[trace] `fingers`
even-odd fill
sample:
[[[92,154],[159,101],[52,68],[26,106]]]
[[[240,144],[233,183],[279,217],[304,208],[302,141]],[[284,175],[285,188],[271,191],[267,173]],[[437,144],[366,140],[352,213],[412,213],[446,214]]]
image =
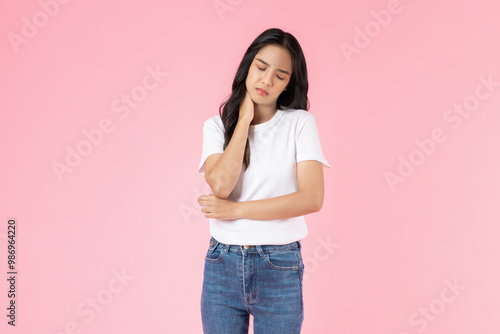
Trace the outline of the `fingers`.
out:
[[[202,195],[198,197],[198,202],[200,202],[206,200],[210,200],[210,196],[216,196],[212,193],[208,195]]]
[[[198,197],[198,202],[201,207],[201,209],[200,207],[201,212],[205,213],[205,217],[208,218],[209,218],[209,216],[212,212],[211,201],[213,194],[212,192],[210,195],[203,195]]]
[[[201,205],[207,205],[209,202],[209,198],[208,198],[205,196],[200,196],[198,199],[198,203]]]

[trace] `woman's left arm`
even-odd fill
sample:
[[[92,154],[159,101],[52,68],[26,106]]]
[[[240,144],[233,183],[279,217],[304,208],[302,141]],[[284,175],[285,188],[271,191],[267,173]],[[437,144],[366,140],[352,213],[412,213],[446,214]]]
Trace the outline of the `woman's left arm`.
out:
[[[321,162],[314,160],[305,160],[297,163],[297,174],[299,191],[288,194],[266,199],[238,202],[218,198],[213,195],[202,195],[198,199],[206,218],[226,219],[230,220],[232,219],[243,218],[255,220],[270,220],[283,219],[306,215],[320,210],[323,204],[324,196],[324,188],[323,165]]]

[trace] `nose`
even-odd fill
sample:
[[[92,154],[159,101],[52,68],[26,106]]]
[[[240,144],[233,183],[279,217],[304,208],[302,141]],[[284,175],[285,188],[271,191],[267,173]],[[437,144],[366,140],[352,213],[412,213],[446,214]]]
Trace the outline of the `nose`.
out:
[[[262,81],[264,85],[268,86],[272,86],[272,75],[271,71],[266,71],[266,72],[263,76]]]

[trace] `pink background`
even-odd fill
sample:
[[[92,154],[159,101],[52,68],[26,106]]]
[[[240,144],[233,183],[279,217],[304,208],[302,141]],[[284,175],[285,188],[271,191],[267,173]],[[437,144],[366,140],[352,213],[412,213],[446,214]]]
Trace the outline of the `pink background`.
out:
[[[310,233],[303,241],[305,318],[302,333],[379,333],[383,334],[448,333],[500,333],[500,209],[500,130],[500,83],[499,5],[497,1],[306,1],[218,1],[228,10],[218,14],[213,1],[32,1],[4,0],[0,2],[0,74],[0,142],[2,157],[0,195],[1,333],[201,333],[200,300],[204,258],[211,234],[195,198],[210,191],[202,176],[196,173],[201,153],[203,120],[218,114],[219,105],[229,92],[236,68],[250,42],[267,28],[277,27],[293,34],[303,46],[309,72],[311,112],[316,116],[324,153],[333,169],[325,169],[325,201],[322,211],[306,217]],[[7,326],[7,219],[17,218],[17,327]],[[81,161],[59,176],[52,165],[66,163],[67,147],[84,151]],[[396,173],[403,158],[412,169],[391,187],[385,173]],[[141,87],[148,70],[169,73],[149,81],[150,91]],[[84,132],[101,128],[108,131],[89,145]],[[135,106],[127,108],[121,97],[134,94]],[[349,46],[358,50],[347,56],[341,49]],[[462,115],[452,109],[454,105],[468,108]],[[489,78],[495,83],[487,88],[480,80]],[[422,149],[416,142],[428,143]]]

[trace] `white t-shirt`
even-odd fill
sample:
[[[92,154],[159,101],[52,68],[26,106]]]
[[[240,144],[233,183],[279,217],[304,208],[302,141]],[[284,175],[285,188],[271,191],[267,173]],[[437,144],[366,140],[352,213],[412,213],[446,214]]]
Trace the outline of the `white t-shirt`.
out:
[[[322,152],[315,116],[305,110],[299,109],[292,109],[284,110],[278,109],[273,118],[263,123],[249,126],[248,134],[250,150],[250,164],[245,172],[243,165],[240,176],[235,187],[227,199],[240,202],[270,198],[288,194],[298,191],[298,184],[296,170],[297,162],[305,160],[318,160],[326,167],[331,168]],[[217,240],[223,243],[237,245],[276,245],[290,243],[304,238],[308,233],[304,215],[292,218],[273,220],[255,220],[245,219],[223,220],[209,218],[210,234]],[[224,127],[221,119],[218,115],[205,120],[203,127],[203,148],[198,173],[204,175],[206,157],[216,153],[223,153],[224,135]]]

